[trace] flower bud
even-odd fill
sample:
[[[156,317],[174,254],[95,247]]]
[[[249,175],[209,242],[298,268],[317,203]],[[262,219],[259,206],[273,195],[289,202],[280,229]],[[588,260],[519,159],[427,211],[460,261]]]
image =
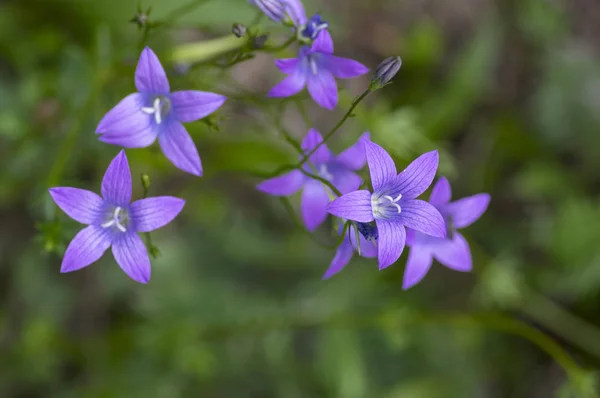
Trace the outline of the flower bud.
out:
[[[141,29],[145,27],[149,24],[149,16],[151,11],[151,7],[150,7],[145,11],[144,12],[139,4],[138,6],[138,10],[136,14],[134,16],[129,22],[137,24],[139,29]]]
[[[144,189],[144,191],[147,191],[149,189],[150,185],[150,178],[148,174],[143,173],[141,176],[141,182]]]
[[[377,67],[375,71],[371,80],[370,89],[372,91],[376,90],[390,83],[400,69],[402,62],[400,56],[390,57],[381,62]]]
[[[247,29],[245,25],[238,23],[234,23],[232,26],[232,32],[236,37],[241,38],[245,36],[247,32]]]

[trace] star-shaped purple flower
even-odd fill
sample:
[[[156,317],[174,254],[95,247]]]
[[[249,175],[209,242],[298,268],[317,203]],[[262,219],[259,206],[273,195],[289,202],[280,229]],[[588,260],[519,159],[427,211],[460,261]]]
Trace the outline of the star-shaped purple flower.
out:
[[[294,170],[288,173],[262,182],[256,187],[261,191],[276,196],[287,196],[292,195],[303,188],[301,203],[301,210],[303,222],[309,231],[313,231],[325,220],[327,215],[325,208],[335,194],[321,182],[308,177],[299,170]],[[331,152],[325,144],[321,145],[310,157],[304,166],[304,170],[312,174],[316,174],[330,182],[343,194],[356,190],[363,181],[354,171],[361,169],[366,161],[364,149],[364,142],[368,140],[369,134],[365,132],[355,144],[336,156]],[[311,129],[301,144],[305,154],[309,153],[324,140],[316,129]]]
[[[487,208],[491,198],[489,194],[482,193],[467,197],[451,202],[451,188],[447,179],[442,177],[435,184],[430,197],[430,203],[437,208],[446,221],[448,233],[445,239],[436,238],[408,229],[406,242],[410,249],[403,282],[403,289],[408,289],[421,281],[430,269],[434,258],[447,267],[456,271],[467,272],[472,269],[472,260],[468,242],[457,230],[467,227],[480,218]]]
[[[110,246],[116,261],[126,274],[136,282],[147,283],[150,279],[150,260],[145,245],[136,232],[149,232],[164,226],[173,220],[181,211],[185,203],[183,199],[168,196],[147,198],[130,203],[132,195],[132,181],[126,153],[123,150],[112,160],[103,178],[101,188],[102,197],[93,192],[77,188],[65,187],[50,188],[49,191],[54,201],[68,216],[81,223],[88,225],[76,235],[67,248],[62,262],[61,273],[79,270],[98,260]]]
[[[369,258],[373,258],[377,257],[377,248],[375,243],[377,239],[377,228],[369,224],[357,223],[356,225],[351,224],[346,233],[346,237],[336,250],[336,254],[322,278],[327,279],[341,271],[350,261],[355,251],[363,257]],[[357,232],[359,232],[359,246],[356,240]],[[340,233],[344,230],[341,228]]]
[[[102,118],[96,130],[96,134],[101,134],[100,141],[128,148],[137,148],[150,146],[157,138],[164,155],[179,169],[198,176],[202,175],[201,161],[195,145],[182,123],[198,120],[214,112],[224,103],[226,97],[213,93],[197,91],[180,91],[172,92],[164,70],[156,55],[150,48],[146,47],[141,54],[135,74],[135,86],[139,92],[128,95]]]
[[[396,175],[396,167],[390,155],[378,145],[370,141],[365,141],[365,149],[374,193],[364,190],[359,190],[344,195],[328,204],[327,211],[337,217],[363,223],[375,221],[378,233],[377,241],[379,269],[384,269],[398,260],[405,245],[406,233],[405,226],[427,234],[442,238],[446,235],[444,219],[436,208],[427,202],[415,199],[429,187],[435,175],[438,165],[438,152],[434,151],[423,154],[400,173]]]
[[[267,95],[271,97],[286,97],[298,94],[306,85],[310,94],[317,104],[327,109],[334,109],[338,102],[337,84],[334,77],[344,79],[357,77],[368,72],[368,68],[354,60],[333,55],[333,43],[328,32],[325,30],[316,37],[311,47],[304,46],[299,49],[298,58],[292,58],[275,60],[276,65],[281,71],[289,76],[271,89]]]

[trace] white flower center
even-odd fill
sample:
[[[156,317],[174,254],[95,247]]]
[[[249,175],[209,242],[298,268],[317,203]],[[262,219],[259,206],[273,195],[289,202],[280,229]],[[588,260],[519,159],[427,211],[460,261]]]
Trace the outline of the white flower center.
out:
[[[397,202],[402,198],[402,194],[398,194],[396,199],[389,195],[379,195],[381,196],[372,195],[371,200],[371,204],[373,215],[377,218],[385,218],[390,216],[390,212],[400,214],[401,212],[401,206]]]
[[[316,60],[312,56],[308,56],[308,62],[311,70],[314,75],[317,75],[318,73],[318,68]]]
[[[126,232],[126,227],[121,223],[126,223],[128,219],[127,213],[120,207],[116,207],[113,213],[111,218],[106,222],[100,225],[104,228],[108,228],[114,226],[115,226],[122,232]]]
[[[152,115],[153,113],[155,120],[156,124],[160,125],[170,110],[171,106],[171,103],[169,99],[163,96],[158,96],[154,98],[154,99],[151,107],[142,107],[142,111],[147,114]]]
[[[320,176],[324,179],[328,181],[332,181],[333,177],[333,176],[329,171],[326,164],[321,164],[318,169],[319,173]]]

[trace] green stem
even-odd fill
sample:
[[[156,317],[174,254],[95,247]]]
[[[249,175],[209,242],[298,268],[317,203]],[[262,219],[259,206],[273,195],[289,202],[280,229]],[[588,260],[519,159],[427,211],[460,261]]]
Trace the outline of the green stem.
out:
[[[171,55],[172,62],[190,63],[194,63],[210,59],[241,47],[246,44],[246,40],[238,38],[233,35],[228,35],[219,38],[197,42],[182,44],[175,47]]]
[[[280,197],[279,199],[288,213],[290,217],[299,228],[307,235],[308,235],[311,240],[319,246],[329,250],[337,248],[338,244],[332,245],[328,245],[324,244],[317,239],[313,234],[306,230],[305,226],[302,223],[298,218],[288,198],[286,197]]]
[[[338,197],[342,196],[341,192],[329,181],[325,179],[318,175],[310,173],[302,168],[298,169],[306,176],[308,177],[319,181],[331,189],[336,196]]]
[[[282,44],[278,46],[266,46],[261,49],[256,50],[257,52],[274,53],[280,52],[288,47],[293,43],[296,41],[296,37],[292,36],[286,41]]]
[[[173,23],[198,7],[211,0],[193,0],[175,9],[168,14],[162,22],[161,20],[157,26],[152,27],[152,34],[147,37],[148,40],[154,36],[158,30],[171,26]]]

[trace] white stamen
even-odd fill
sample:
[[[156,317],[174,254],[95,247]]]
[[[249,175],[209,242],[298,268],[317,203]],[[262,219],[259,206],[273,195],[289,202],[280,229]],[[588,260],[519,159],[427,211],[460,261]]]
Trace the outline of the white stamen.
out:
[[[119,218],[118,218],[121,211],[121,207],[116,207],[113,216],[111,220],[106,222],[100,225],[104,228],[107,228],[112,226],[116,224],[117,228],[122,232],[126,232],[126,228],[120,223]]]
[[[321,164],[319,168],[319,173],[321,176],[323,178],[329,181],[332,179],[333,179],[333,175],[330,173],[329,172],[326,165],[325,164]]]
[[[142,111],[145,113],[150,114],[154,114],[156,124],[161,124],[162,120],[162,116],[161,113],[162,109],[162,105],[160,97],[156,97],[153,102],[153,107],[142,107]]]
[[[316,62],[312,57],[309,57],[309,63],[311,70],[314,75],[316,75],[318,74],[318,70]]]
[[[401,194],[397,194],[399,195],[394,199],[390,196],[389,195],[385,195],[384,198],[388,199],[391,203],[391,204],[397,208],[397,211],[399,215],[401,212],[401,207],[395,202],[397,202],[401,199],[402,195]]]

